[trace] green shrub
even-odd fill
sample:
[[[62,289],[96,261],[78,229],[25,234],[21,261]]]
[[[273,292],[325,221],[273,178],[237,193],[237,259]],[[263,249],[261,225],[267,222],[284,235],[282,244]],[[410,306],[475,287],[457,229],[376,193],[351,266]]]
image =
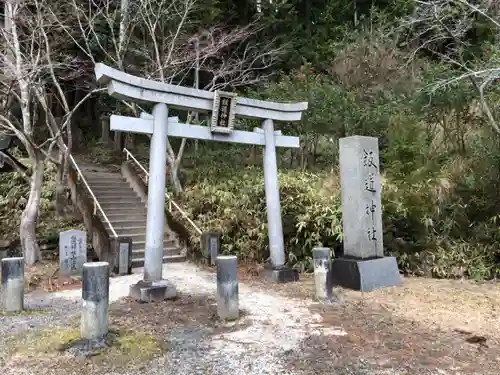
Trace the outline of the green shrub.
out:
[[[15,240],[19,238],[19,228],[22,211],[24,210],[29,194],[29,183],[17,172],[10,173],[0,173],[0,221],[2,224],[0,227],[0,239]],[[39,241],[53,241],[60,231],[77,226],[81,227],[81,223],[68,219],[58,217],[56,213],[56,204],[55,199],[56,189],[56,168],[54,164],[47,162],[44,174],[44,180],[42,188],[37,227],[37,235]],[[24,164],[28,164],[29,160],[23,160]]]
[[[212,169],[212,175],[205,170],[205,179],[187,188],[184,203],[189,213],[201,228],[220,231],[221,235],[223,253],[237,254],[242,261],[262,261],[269,257],[266,206],[262,171],[249,167],[238,170],[222,168]],[[338,246],[341,239],[341,216],[339,196],[323,188],[324,176],[299,172],[284,172],[279,175],[281,206],[285,245],[289,262],[302,270],[311,269],[311,249],[319,245],[328,244],[333,247]]]
[[[490,279],[500,271],[496,259],[499,249],[497,238],[490,236],[497,230],[493,222],[472,223],[468,208],[457,196],[455,176],[448,165],[435,169],[431,166],[391,177],[385,173],[383,180],[383,201],[384,243],[387,254],[396,255],[401,271],[411,274],[443,278],[459,278]],[[202,230],[216,230],[222,234],[222,251],[227,254],[237,254],[242,262],[263,262],[269,257],[265,194],[262,170],[254,167],[236,168],[229,157],[215,164],[217,158],[207,157],[203,166],[189,171],[189,181],[182,205]],[[341,203],[339,194],[338,177],[334,174],[316,174],[298,171],[282,171],[279,176],[281,207],[285,245],[288,261],[301,271],[311,270],[312,248],[316,246],[327,246],[333,251],[342,247]]]

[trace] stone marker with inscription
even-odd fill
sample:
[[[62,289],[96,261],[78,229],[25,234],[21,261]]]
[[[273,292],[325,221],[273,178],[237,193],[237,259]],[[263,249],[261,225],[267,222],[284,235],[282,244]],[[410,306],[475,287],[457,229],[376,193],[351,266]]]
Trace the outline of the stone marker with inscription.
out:
[[[400,284],[401,280],[395,257],[384,257],[381,196],[381,187],[379,159],[378,139],[373,137],[357,136],[352,136],[340,139],[340,172],[344,249],[344,256],[334,260],[332,267],[333,284],[363,291],[370,291],[378,288]]]
[[[59,236],[59,250],[60,268],[59,272],[61,277],[81,276],[84,262],[85,264],[87,260],[87,247],[86,232],[74,229],[63,232],[61,232]]]

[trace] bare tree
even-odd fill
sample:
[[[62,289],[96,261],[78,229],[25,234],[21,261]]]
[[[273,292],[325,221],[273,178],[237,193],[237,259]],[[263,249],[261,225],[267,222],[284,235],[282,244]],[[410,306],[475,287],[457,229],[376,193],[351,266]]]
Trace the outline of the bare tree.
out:
[[[82,74],[80,61],[56,48],[66,45],[67,40],[61,40],[60,34],[46,11],[48,4],[38,0],[22,2],[7,0],[5,4],[5,16],[7,21],[0,35],[0,59],[3,69],[3,74],[0,80],[0,93],[4,110],[0,116],[0,131],[5,134],[13,135],[21,141],[29,157],[31,170],[30,191],[26,206],[21,216],[20,238],[26,264],[32,265],[40,259],[40,251],[36,238],[36,229],[39,211],[45,164],[46,159],[60,165],[61,159],[55,157],[57,150],[67,155],[71,148],[71,128],[70,124],[72,115],[88,96],[71,108],[63,89],[64,81],[69,81]],[[63,107],[64,118],[60,121],[56,119],[49,104],[51,95]],[[62,135],[67,136],[67,147]]]
[[[466,0],[439,0],[417,1],[414,13],[404,22],[404,26],[412,29],[410,45],[415,46],[411,57],[416,56],[421,51],[427,51],[437,57],[443,62],[449,64],[452,69],[459,73],[450,78],[439,80],[432,88],[432,92],[466,80],[470,82],[478,94],[481,107],[487,121],[496,132],[500,133],[500,127],[485,93],[500,76],[500,66],[498,61],[483,55],[470,57],[472,46],[469,37],[471,32],[477,25],[478,21],[489,23],[497,33],[500,29],[500,21],[498,17],[498,6],[493,1],[489,0],[474,2]]]
[[[275,47],[274,40],[259,44],[252,40],[261,29],[257,24],[251,24],[243,27],[231,28],[216,26],[199,31],[202,26],[195,18],[194,13],[199,9],[196,0],[176,0],[170,1],[144,0],[122,0],[120,8],[111,0],[106,0],[84,5],[76,0],[68,0],[77,21],[80,35],[76,35],[73,29],[60,21],[60,25],[80,48],[84,50],[90,60],[95,63],[95,56],[100,55],[119,69],[170,84],[191,85],[198,80],[193,77],[197,74],[204,76],[204,90],[218,90],[248,85],[266,78],[270,73],[270,67],[281,57],[285,47]],[[178,175],[179,168],[187,141],[183,139],[177,151],[168,143],[168,160],[170,167],[170,179],[176,193],[182,193],[182,187]],[[110,43],[104,44],[101,36],[103,23],[108,28],[107,34],[111,37]],[[122,102],[133,114],[138,115],[138,107],[132,103]],[[187,123],[191,122],[196,114],[190,112],[187,117]],[[115,29],[119,29],[119,35],[115,35]],[[123,17],[117,17],[121,11]]]

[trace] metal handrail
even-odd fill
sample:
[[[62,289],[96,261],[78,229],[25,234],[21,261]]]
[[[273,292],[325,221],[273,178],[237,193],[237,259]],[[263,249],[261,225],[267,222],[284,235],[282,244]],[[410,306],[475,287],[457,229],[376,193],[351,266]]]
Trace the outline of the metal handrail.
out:
[[[81,171],[72,155],[70,153],[69,158],[77,172],[78,180],[82,180],[84,184],[91,196],[93,200],[94,206],[94,210],[93,214],[96,215],[98,209],[100,211],[105,221],[109,226],[114,237],[114,238],[118,238],[118,236],[112,225],[101,206],[96,197],[85,178],[82,171]]]
[[[202,231],[198,227],[189,217],[185,211],[180,208],[180,206],[171,199],[167,192],[165,192],[165,195],[168,200],[169,204],[169,212],[172,212],[172,206],[176,208],[182,216],[195,230],[198,234],[202,235]],[[149,176],[148,172],[141,164],[130,152],[127,148],[123,148],[123,152],[125,152],[127,160],[132,159],[145,174],[146,178],[146,183],[148,182]]]

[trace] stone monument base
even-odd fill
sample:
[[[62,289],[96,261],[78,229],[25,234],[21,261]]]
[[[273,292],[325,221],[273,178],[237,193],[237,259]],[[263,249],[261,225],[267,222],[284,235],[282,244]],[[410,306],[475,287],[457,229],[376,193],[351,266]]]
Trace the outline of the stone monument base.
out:
[[[402,280],[395,257],[387,257],[363,260],[363,259],[341,257],[332,261],[332,279],[333,285],[339,286],[364,292],[369,292],[381,288],[400,285]]]
[[[264,267],[264,278],[269,281],[273,283],[285,283],[297,281],[299,280],[299,276],[298,271],[294,269],[287,266],[283,266],[275,267],[270,264],[266,264]]]
[[[177,291],[175,285],[171,282],[167,280],[153,281],[155,282],[145,281],[142,280],[137,283],[130,286],[129,291],[129,296],[137,301],[145,303],[157,302],[169,299],[174,299],[177,295]]]

